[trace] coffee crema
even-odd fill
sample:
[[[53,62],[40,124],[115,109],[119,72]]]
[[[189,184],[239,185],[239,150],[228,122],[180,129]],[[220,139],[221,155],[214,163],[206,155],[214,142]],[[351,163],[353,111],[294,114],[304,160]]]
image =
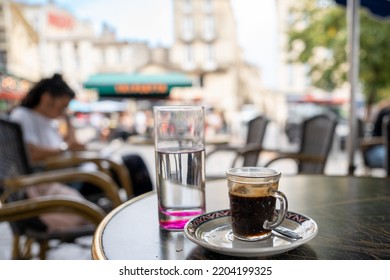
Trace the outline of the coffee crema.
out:
[[[261,197],[270,196],[270,190],[277,190],[278,188],[278,183],[276,182],[270,182],[272,183],[264,184],[244,184],[234,183],[231,187],[229,191],[229,193],[231,193],[238,196],[249,197]]]

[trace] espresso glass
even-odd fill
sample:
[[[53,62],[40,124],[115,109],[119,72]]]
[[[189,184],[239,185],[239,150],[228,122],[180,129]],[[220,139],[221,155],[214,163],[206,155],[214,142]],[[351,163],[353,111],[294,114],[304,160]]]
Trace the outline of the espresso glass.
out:
[[[254,167],[244,167],[240,168],[233,168],[227,171],[228,186],[232,224],[232,230],[235,237],[242,240],[249,241],[255,241],[267,239],[271,236],[272,229],[280,225],[286,216],[288,205],[286,196],[278,190],[279,181],[281,173],[270,168]],[[275,211],[276,199],[280,201],[280,207],[279,211]]]

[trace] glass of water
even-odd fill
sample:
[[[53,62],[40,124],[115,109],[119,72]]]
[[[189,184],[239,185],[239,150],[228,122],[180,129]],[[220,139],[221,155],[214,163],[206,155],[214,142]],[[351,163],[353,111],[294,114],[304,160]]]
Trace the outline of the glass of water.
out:
[[[168,230],[181,230],[185,227],[186,222],[196,216],[205,212],[205,148],[204,125],[204,110],[202,106],[158,106],[154,108],[155,134],[156,181],[158,196],[158,204],[160,228]]]

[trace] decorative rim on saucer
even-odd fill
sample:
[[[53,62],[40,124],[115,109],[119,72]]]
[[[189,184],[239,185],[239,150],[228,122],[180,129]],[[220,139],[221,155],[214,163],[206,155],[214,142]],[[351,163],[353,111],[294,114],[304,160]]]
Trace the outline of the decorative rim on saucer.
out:
[[[186,224],[184,230],[185,236],[195,243],[205,248],[218,253],[234,256],[248,257],[263,256],[268,256],[282,253],[293,249],[309,241],[314,238],[318,231],[318,227],[315,221],[304,215],[294,212],[288,211],[285,219],[281,225],[301,235],[303,239],[295,240],[284,237],[276,233],[272,234],[271,238],[264,241],[242,241],[234,238],[232,239],[230,210],[226,209],[207,213],[196,217]]]

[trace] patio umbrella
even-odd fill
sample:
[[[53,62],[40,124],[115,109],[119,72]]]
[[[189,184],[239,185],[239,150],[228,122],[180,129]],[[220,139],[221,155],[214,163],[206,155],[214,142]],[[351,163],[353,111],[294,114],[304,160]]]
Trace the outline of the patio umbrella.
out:
[[[348,139],[348,160],[349,164],[348,169],[348,174],[353,175],[355,167],[354,164],[354,153],[356,145],[357,133],[356,104],[356,92],[358,85],[359,61],[359,33],[360,27],[359,8],[362,7],[368,8],[373,15],[380,17],[390,17],[390,0],[336,0],[337,3],[347,7],[348,21],[348,53],[349,71],[348,78],[350,86],[350,99],[351,101],[349,123],[350,131]]]
[[[368,9],[374,15],[380,17],[388,17],[390,12],[390,1],[388,0],[360,0],[360,6]],[[348,0],[336,0],[337,3],[346,6],[348,1],[348,8],[350,4]],[[354,0],[353,1],[357,3],[358,1]]]

